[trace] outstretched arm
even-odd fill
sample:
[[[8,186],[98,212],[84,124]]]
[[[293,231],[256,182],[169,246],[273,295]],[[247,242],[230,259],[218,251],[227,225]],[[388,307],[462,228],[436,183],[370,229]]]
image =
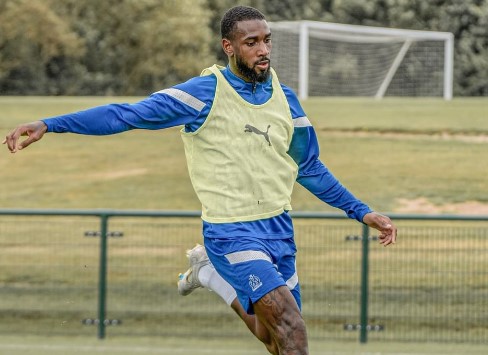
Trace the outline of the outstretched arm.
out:
[[[323,201],[346,212],[350,218],[354,218],[379,231],[379,238],[382,245],[387,246],[396,242],[397,229],[389,217],[380,214],[372,211],[369,207],[356,198],[334,177],[318,158],[319,152],[317,140],[314,132],[311,126],[305,127],[296,127],[290,150],[290,154],[295,160],[299,166],[299,173],[297,181]]]
[[[380,244],[387,246],[396,242],[397,229],[389,217],[373,212],[370,208],[355,197],[334,177],[318,158],[319,150],[315,134],[312,127],[296,127],[290,151],[291,155],[295,160],[299,166],[299,173],[297,181],[305,187],[317,197],[330,205],[336,207],[345,211],[350,218],[354,218],[379,231]]]
[[[7,144],[8,149],[12,153],[16,153],[18,149],[19,151],[25,148],[31,144],[41,139],[46,131],[47,131],[47,127],[45,123],[41,121],[37,121],[29,123],[20,125],[12,131],[8,133],[3,142],[3,144]],[[28,138],[20,142],[20,136],[27,136]]]
[[[295,93],[289,88],[282,85],[284,91],[288,101],[292,118],[294,123],[294,132],[288,153],[298,165],[298,171],[297,182],[303,186],[318,198],[324,202],[345,212],[350,217],[362,223],[366,213],[373,212],[368,206],[358,199],[343,186],[319,159],[319,147],[317,138],[315,132],[302,107]]]
[[[190,131],[198,129],[205,120],[212,105],[216,83],[215,77],[208,76],[193,78],[186,82],[158,92],[143,100],[134,104],[112,104],[100,106],[68,114],[44,119],[30,123],[20,125],[7,135],[3,143],[7,145],[9,150],[13,153],[26,147],[38,140],[47,132],[62,133],[66,132],[89,135],[105,135],[114,134],[134,129],[147,129],[154,130],[183,125]],[[24,142],[19,142],[19,136],[29,136]]]
[[[379,237],[381,245],[387,246],[396,242],[397,229],[389,217],[374,212],[365,204],[348,191],[333,175],[319,159],[319,147],[317,138],[313,128],[293,91],[285,86],[282,86],[286,95],[290,108],[295,127],[292,140],[288,154],[294,159],[299,168],[297,180],[299,183],[321,200],[332,206],[340,209],[347,213],[348,216],[376,229],[380,232]]]
[[[345,212],[348,216],[361,222],[366,214],[372,212],[368,206],[354,196],[349,190],[345,188],[319,159],[319,148],[315,132],[307,119],[307,125],[295,126],[295,129],[289,152],[290,156],[294,159],[298,166],[298,173],[297,182],[303,186],[318,198],[324,202]]]

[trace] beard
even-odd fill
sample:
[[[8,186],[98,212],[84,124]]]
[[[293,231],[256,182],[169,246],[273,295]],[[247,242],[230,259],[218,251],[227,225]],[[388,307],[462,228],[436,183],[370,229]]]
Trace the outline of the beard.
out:
[[[270,64],[266,70],[258,73],[255,68],[255,63],[251,68],[242,60],[240,56],[236,55],[236,64],[237,68],[241,75],[248,79],[249,81],[262,83],[267,81],[270,76]],[[269,62],[270,63],[270,59],[266,58]]]

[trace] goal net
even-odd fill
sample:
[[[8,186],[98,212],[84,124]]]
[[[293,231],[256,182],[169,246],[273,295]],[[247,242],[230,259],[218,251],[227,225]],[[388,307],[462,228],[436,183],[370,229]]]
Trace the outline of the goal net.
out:
[[[447,100],[452,99],[453,45],[453,34],[445,32],[421,31],[339,24],[310,21],[294,21],[290,22],[270,22],[273,35],[273,48],[272,61],[281,81],[295,90],[302,100],[310,96],[360,96],[380,98],[387,96],[397,96],[442,97]]]

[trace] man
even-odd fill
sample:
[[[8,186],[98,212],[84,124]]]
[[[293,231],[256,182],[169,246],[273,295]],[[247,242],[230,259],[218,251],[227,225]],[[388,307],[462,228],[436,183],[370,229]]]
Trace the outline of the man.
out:
[[[113,134],[132,129],[160,129],[183,124],[182,134],[189,172],[194,189],[202,204],[204,247],[198,246],[189,251],[190,267],[177,284],[180,294],[185,295],[202,286],[212,288],[235,310],[252,332],[272,354],[309,354],[305,324],[300,312],[301,303],[298,279],[295,267],[295,247],[292,222],[288,213],[293,185],[296,180],[323,201],[346,212],[348,216],[380,231],[380,243],[386,246],[396,242],[396,228],[388,217],[375,213],[340,184],[318,158],[319,150],[316,135],[295,94],[279,82],[276,74],[270,66],[271,32],[263,14],[251,7],[237,6],[226,12],[221,21],[222,47],[230,62],[226,68],[215,66],[205,69],[201,76],[156,93],[136,104],[113,104],[21,125],[8,134],[4,142],[13,153],[42,138],[45,132],[67,132],[96,135]],[[23,142],[19,141],[20,136],[29,136]]]

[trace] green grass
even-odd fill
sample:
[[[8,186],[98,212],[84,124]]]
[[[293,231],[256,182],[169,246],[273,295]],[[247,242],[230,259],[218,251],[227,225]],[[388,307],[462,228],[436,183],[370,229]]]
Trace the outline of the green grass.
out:
[[[440,205],[471,201],[488,204],[486,170],[486,158],[487,140],[459,140],[456,135],[488,136],[488,99],[456,99],[451,102],[434,99],[388,99],[381,101],[366,99],[316,99],[304,101],[304,107],[316,129],[321,148],[321,159],[330,169],[353,193],[376,209],[383,211],[397,211],[399,198],[410,200],[424,197],[431,202]],[[89,208],[174,209],[197,210],[200,206],[192,190],[187,173],[182,144],[177,128],[159,131],[133,131],[114,136],[96,137],[48,134],[42,141],[16,155],[9,155],[5,148],[0,160],[1,177],[0,206],[30,208]],[[19,123],[53,115],[74,111],[110,102],[135,102],[140,98],[102,98],[2,97],[0,101],[0,128],[5,134]],[[293,200],[294,210],[332,210],[297,185]]]
[[[228,339],[224,338],[218,339],[188,338],[156,338],[132,337],[108,339],[102,341],[86,337],[73,337],[68,340],[62,337],[0,336],[0,355],[54,355],[58,354],[67,355],[95,354],[102,353],[106,355],[141,354],[192,355],[196,354],[229,355],[256,355],[265,353],[263,347],[256,342],[250,342],[247,337],[239,339],[234,338]],[[418,344],[396,343],[372,343],[364,344],[316,340],[310,343],[310,353],[314,355],[366,355],[370,354],[383,355],[390,355],[457,354],[486,354],[486,346],[469,344],[448,344],[424,343]]]
[[[356,347],[358,335],[342,331],[343,322],[357,320],[359,290],[360,252],[358,245],[344,242],[344,235],[359,233],[360,225],[351,221],[301,221],[296,221],[300,277],[305,297],[304,312],[309,322],[313,354],[477,353],[478,347],[394,344],[389,347],[385,342],[392,339],[446,339],[446,333],[451,340],[485,339],[486,331],[479,310],[486,309],[486,230],[479,224],[400,222],[401,239],[396,247],[383,250],[376,245],[371,248],[371,315],[387,325],[387,332],[371,335],[368,347]],[[458,99],[451,102],[419,99],[390,99],[379,101],[360,99],[310,99],[303,104],[317,132],[324,162],[350,190],[379,211],[397,211],[400,199],[414,200],[421,197],[439,205],[470,201],[487,204],[486,154],[488,143],[481,138],[488,136],[487,99]],[[101,343],[84,339],[69,341],[64,338],[32,338],[26,344],[12,336],[0,338],[0,355],[15,348],[16,354],[81,353],[92,351],[117,354],[138,349],[143,353],[197,353],[212,353],[212,349],[223,349],[220,353],[231,354],[230,349],[246,349],[246,354],[263,353],[260,345],[252,339],[234,315],[211,294],[204,292],[193,298],[178,298],[174,291],[175,275],[186,266],[184,250],[200,239],[200,221],[114,220],[110,221],[110,230],[123,230],[126,236],[109,242],[109,316],[124,318],[124,327],[109,329],[109,341]],[[134,131],[107,137],[95,137],[47,134],[41,142],[12,156],[5,150],[0,156],[0,207],[5,208],[92,208],[198,210],[200,206],[190,185],[178,128],[159,131]],[[80,319],[95,316],[98,256],[98,240],[82,237],[85,230],[97,230],[99,221],[95,218],[7,217],[0,225],[0,243],[3,253],[0,263],[0,334],[40,333],[95,336],[95,328],[80,327]],[[110,102],[134,102],[139,98],[26,98],[4,97],[0,99],[0,131],[6,133],[19,123]],[[179,338],[168,341],[136,340],[138,335],[174,336],[188,333],[188,321],[180,312],[200,309],[204,309],[193,322],[208,332],[214,321],[228,322],[224,329],[247,340],[245,346],[234,343],[236,339],[223,342],[202,341],[189,344]],[[331,210],[298,185],[294,194],[294,210]],[[340,343],[319,342],[324,335],[346,341]]]
[[[486,119],[486,111],[488,107],[488,100],[484,98],[469,98],[455,99],[451,101],[445,101],[438,99],[410,99],[388,98],[381,100],[346,98],[340,99],[330,98],[312,98],[304,102],[304,108],[318,129],[358,130],[388,132],[410,132],[428,134],[452,133],[479,134],[488,134],[488,123]]]
[[[479,342],[486,338],[486,322],[483,317],[488,294],[485,280],[488,261],[485,257],[488,242],[485,224],[474,223],[439,225],[427,223],[400,221],[401,239],[396,247],[385,249],[373,242],[370,253],[370,316],[373,324],[385,324],[387,331],[370,334],[371,341],[408,340],[470,342]],[[84,232],[98,227],[96,218],[52,217],[18,217],[2,217],[0,225],[0,248],[3,252],[0,264],[0,334],[35,334],[95,336],[96,327],[81,326],[80,319],[96,317],[99,239],[83,237]],[[201,242],[201,226],[197,218],[183,221],[155,219],[115,218],[110,220],[110,231],[124,231],[124,238],[109,239],[108,258],[108,317],[123,320],[122,326],[108,329],[108,337],[164,336],[183,336],[189,332],[202,336],[245,336],[248,332],[230,309],[213,293],[200,289],[191,297],[178,297],[175,286],[176,276],[188,266],[184,251],[196,242]],[[361,243],[345,242],[345,236],[360,233],[361,226],[352,221],[325,221],[297,220],[295,224],[298,249],[298,267],[303,295],[303,311],[311,341],[319,339],[340,339],[357,343],[357,332],[344,332],[343,324],[358,321],[361,254]]]

